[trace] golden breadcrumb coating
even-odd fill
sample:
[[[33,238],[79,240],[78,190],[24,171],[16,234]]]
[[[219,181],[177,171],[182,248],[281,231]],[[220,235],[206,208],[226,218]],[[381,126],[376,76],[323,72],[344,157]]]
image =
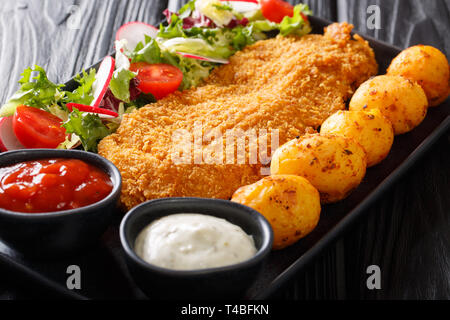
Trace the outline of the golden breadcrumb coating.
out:
[[[271,130],[279,130],[279,146],[295,137],[316,130],[325,119],[338,110],[344,109],[346,101],[360,84],[377,73],[378,67],[372,50],[366,42],[358,36],[351,40],[350,32],[353,26],[344,23],[330,25],[325,31],[325,35],[308,35],[300,38],[292,36],[286,37],[281,36],[257,42],[232,56],[229,64],[216,68],[201,86],[172,94],[163,99],[124,116],[123,120],[117,132],[103,139],[98,146],[99,154],[112,161],[120,170],[123,180],[121,202],[127,209],[147,200],[165,197],[182,197],[186,196],[229,199],[237,188],[256,182],[261,178],[261,164],[249,164],[248,153],[245,164],[193,164],[176,164],[171,156],[174,149],[173,133],[183,128],[194,135],[194,127],[201,124],[204,135],[212,129],[225,135],[216,141],[223,143],[225,149],[226,129],[255,129],[259,136],[263,135],[259,129],[267,130],[269,135],[267,154],[271,155],[270,144]],[[210,143],[203,141],[203,152],[215,150]]]

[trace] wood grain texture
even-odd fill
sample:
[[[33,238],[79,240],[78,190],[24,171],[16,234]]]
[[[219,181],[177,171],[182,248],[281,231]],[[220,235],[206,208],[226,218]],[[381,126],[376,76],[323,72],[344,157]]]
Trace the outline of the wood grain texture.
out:
[[[0,73],[8,75],[8,79],[0,80],[0,101],[5,101],[17,88],[16,84],[20,77],[21,73],[26,67],[37,64],[48,70],[48,78],[56,82],[64,82],[68,80],[75,74],[99,60],[113,50],[115,32],[124,23],[137,20],[155,24],[162,20],[162,13],[168,2],[157,0],[117,0],[101,1],[45,0],[39,1],[31,0],[23,1],[2,1],[0,8]],[[79,24],[75,23],[79,17]]]
[[[450,151],[449,134],[440,140],[421,162],[416,165],[378,204],[371,209],[368,219],[345,238],[345,259],[348,293],[350,297],[364,299],[450,299],[450,189],[449,176]],[[354,23],[357,30],[402,48],[418,44],[432,45],[440,49],[449,57],[450,49],[450,2],[442,0],[424,1],[419,0],[371,1],[338,0],[338,20],[345,20]],[[382,275],[382,290],[369,291],[366,286],[366,267],[372,264],[380,265]],[[379,5],[381,10],[381,30],[368,30],[365,22],[367,17],[367,7],[373,4]]]
[[[443,51],[448,55],[450,52],[450,39],[448,35],[450,16],[450,1],[446,0],[434,0],[430,1],[422,0],[341,0],[337,0],[337,21],[347,21],[353,23],[358,31],[365,34],[395,45],[401,48],[405,48],[419,43],[431,45],[436,47]],[[367,8],[372,5],[377,5],[380,9],[381,25],[381,29],[377,30],[373,30],[369,29],[366,22],[368,17]]]
[[[409,298],[417,299],[450,298],[450,168],[450,134],[440,140],[421,161],[374,206],[370,210],[370,214],[333,247],[329,248],[308,270],[292,281],[292,285],[279,294],[280,299],[342,299],[347,298],[364,299]],[[23,69],[37,63],[48,70],[49,79],[62,83],[84,68],[99,60],[112,50],[114,33],[125,22],[139,20],[154,24],[162,19],[161,12],[168,6],[175,11],[186,1],[128,0],[91,1],[87,0],[29,0],[25,1],[3,0],[0,9],[0,71],[3,76],[0,80],[0,101],[5,101],[17,88],[17,82]],[[316,15],[332,20],[348,21],[354,24],[356,30],[403,48],[418,43],[434,45],[450,55],[450,2],[443,0],[306,0]],[[29,292],[27,283],[21,283],[17,275],[0,273],[0,299],[33,298],[48,294],[36,288]],[[380,265],[382,273],[382,291],[369,291],[366,287],[366,267],[373,264]],[[374,31],[366,28],[367,7],[373,4],[379,5],[381,10],[382,29]],[[74,28],[78,13],[80,17],[79,28]]]
[[[361,223],[359,227],[345,237],[346,273],[352,298],[381,299],[450,299],[450,293],[450,191],[450,171],[448,167],[450,160],[450,135],[445,135],[422,160],[375,206],[371,209],[367,220]],[[367,265],[378,264],[382,272],[382,290],[368,291],[365,284]]]
[[[448,166],[450,162],[450,137],[448,133],[432,148],[428,154],[371,209],[369,215],[334,248],[330,249],[308,272],[298,278],[295,284],[284,296],[288,298],[325,299],[450,299],[450,172]],[[424,1],[417,0],[409,1],[337,0],[337,20],[353,23],[357,31],[387,42],[399,47],[404,48],[421,43],[435,46],[441,50],[449,57],[450,51],[450,2],[442,0]],[[368,290],[366,284],[367,276],[366,271],[367,267],[374,264],[380,266],[382,274],[382,290]],[[366,23],[368,5],[380,5],[382,22],[380,30],[369,30]],[[331,283],[325,286],[320,280]],[[325,265],[332,270],[330,275]],[[327,286],[330,290],[319,290]],[[311,286],[314,290],[311,295]]]

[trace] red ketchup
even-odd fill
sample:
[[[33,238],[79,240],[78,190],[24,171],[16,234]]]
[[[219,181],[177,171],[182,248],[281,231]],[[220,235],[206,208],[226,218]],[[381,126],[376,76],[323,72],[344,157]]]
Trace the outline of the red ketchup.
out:
[[[113,186],[109,175],[100,169],[83,161],[75,159],[52,159],[50,160],[40,160],[24,162],[0,169],[0,208],[23,213],[38,213],[53,212],[78,208],[95,203],[105,198],[112,190]]]

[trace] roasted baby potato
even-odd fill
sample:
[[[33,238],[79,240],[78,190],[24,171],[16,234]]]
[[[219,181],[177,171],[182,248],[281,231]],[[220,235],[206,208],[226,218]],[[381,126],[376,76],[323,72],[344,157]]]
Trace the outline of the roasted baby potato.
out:
[[[277,176],[269,176],[251,185],[242,187],[236,191],[231,200],[251,207],[259,212],[268,220],[272,227],[274,234],[274,238],[273,249],[278,250],[293,244],[311,232],[316,226],[319,220],[321,209],[319,192],[304,178],[298,176],[288,175],[281,175]]]
[[[392,61],[388,71],[388,75],[399,75],[416,82],[422,87],[426,94],[430,106],[437,106],[447,99],[450,93],[450,70],[448,61],[445,55],[439,50],[431,46],[417,45],[404,50]]]
[[[328,134],[341,135],[345,137],[352,138],[358,142],[363,147],[366,152],[367,158],[367,166],[370,167],[379,163],[386,158],[390,151],[394,140],[394,132],[391,122],[377,109],[373,109],[368,111],[338,111],[327,119],[322,125],[320,130],[321,134]]]
[[[420,124],[426,116],[428,105],[428,100],[422,88],[416,83],[399,76],[393,76],[383,75],[372,78],[361,85],[354,94],[350,102],[350,111],[378,109],[391,121],[396,135],[402,134],[410,131]]]
[[[308,180],[320,193],[322,203],[329,203],[336,202],[343,199],[348,196],[350,192],[360,184],[366,172],[367,157],[363,148],[353,139],[335,135],[315,134],[309,134],[290,141],[276,150],[272,158],[271,167],[271,175],[282,175],[289,174],[302,176]]]

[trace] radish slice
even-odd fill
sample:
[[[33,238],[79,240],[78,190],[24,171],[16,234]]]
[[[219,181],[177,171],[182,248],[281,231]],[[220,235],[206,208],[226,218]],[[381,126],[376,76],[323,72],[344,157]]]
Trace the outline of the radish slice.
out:
[[[7,151],[26,149],[18,140],[14,133],[13,126],[13,116],[5,117],[0,119],[0,151],[4,152]]]
[[[180,52],[176,52],[179,54],[183,56],[183,57],[196,59],[199,60],[211,62],[216,63],[224,64],[228,64],[229,62],[228,60],[224,59],[216,58],[212,58],[196,55],[188,53]]]
[[[230,7],[237,12],[242,13],[258,10],[259,9],[259,5],[257,1],[251,1],[253,0],[248,1],[244,0],[220,0],[226,2],[227,2]]]
[[[71,103],[67,103],[67,108],[71,111],[75,108],[82,112],[90,113],[92,114],[96,114],[101,118],[109,119],[114,118],[118,118],[119,114],[111,110],[106,109],[93,106],[90,106],[81,104]]]
[[[91,104],[92,106],[97,107],[99,106],[108,88],[114,71],[115,65],[115,61],[112,57],[108,56],[102,62],[96,74],[96,79],[92,85],[92,89],[94,98]]]
[[[134,50],[139,42],[145,43],[145,35],[146,35],[152,38],[156,38],[158,32],[157,28],[151,25],[141,22],[130,22],[125,24],[117,31],[116,36],[116,40],[121,41],[119,40],[126,39],[127,41],[126,50],[130,51]]]

